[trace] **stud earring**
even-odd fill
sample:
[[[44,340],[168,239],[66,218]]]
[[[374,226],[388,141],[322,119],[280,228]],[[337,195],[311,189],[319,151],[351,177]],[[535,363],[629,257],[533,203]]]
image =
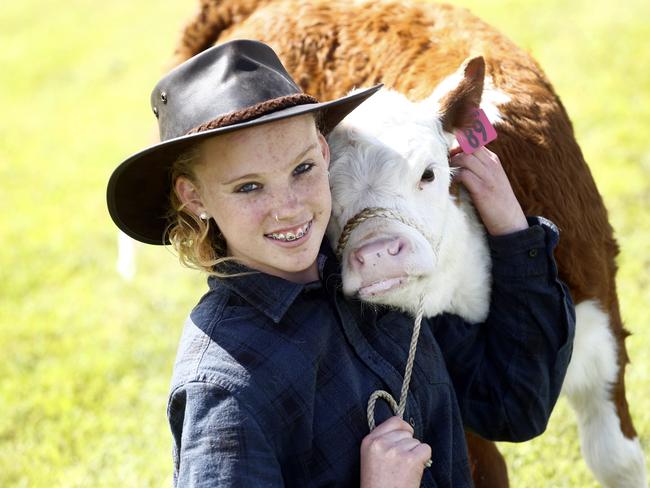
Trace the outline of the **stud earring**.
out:
[[[206,221],[210,218],[207,212],[203,211],[199,214],[199,218],[202,220]]]

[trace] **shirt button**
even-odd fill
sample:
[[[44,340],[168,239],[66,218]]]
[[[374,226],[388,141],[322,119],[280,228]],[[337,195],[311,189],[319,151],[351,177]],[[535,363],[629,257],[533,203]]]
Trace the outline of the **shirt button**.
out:
[[[535,258],[538,254],[538,250],[536,249],[530,249],[528,253],[529,257],[531,258]]]
[[[410,417],[409,420],[409,424],[413,427],[415,427],[415,421],[413,417]]]

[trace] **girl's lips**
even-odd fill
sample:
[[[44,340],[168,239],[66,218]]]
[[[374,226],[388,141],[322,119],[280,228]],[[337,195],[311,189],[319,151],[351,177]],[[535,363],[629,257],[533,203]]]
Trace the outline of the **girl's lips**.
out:
[[[300,245],[305,242],[311,233],[310,231],[314,220],[311,220],[305,224],[267,234],[263,236],[274,243],[283,247],[294,247]]]

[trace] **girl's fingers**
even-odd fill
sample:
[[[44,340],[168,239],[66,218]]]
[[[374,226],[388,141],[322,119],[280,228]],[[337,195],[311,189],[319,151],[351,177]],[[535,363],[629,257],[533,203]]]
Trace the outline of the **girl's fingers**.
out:
[[[449,153],[450,157],[452,157],[463,152],[462,148],[459,146],[450,150]]]
[[[495,166],[495,164],[499,165],[500,161],[497,155],[485,147],[482,147],[473,153],[478,160],[483,164],[489,167]]]
[[[463,166],[461,167],[470,166],[483,165],[488,169],[492,168],[496,164],[500,164],[500,161],[497,155],[484,147],[481,147],[471,154],[459,153],[450,153],[450,164],[453,166]]]
[[[403,430],[408,432],[412,435],[414,431],[411,425],[399,417],[394,415],[377,426],[373,431],[368,434],[368,437],[377,437],[385,434],[388,432],[396,430]]]
[[[479,190],[478,181],[475,181],[471,178],[465,179],[464,172],[469,171],[480,181],[482,186],[486,188],[495,188],[504,186],[505,174],[498,158],[495,154],[483,147],[470,155],[465,154],[454,156],[450,162],[451,166],[456,168],[455,172],[459,172],[462,176],[454,176],[454,180],[459,180],[475,186],[467,187],[470,191],[473,189]]]
[[[413,435],[411,432],[404,430],[394,430],[381,435],[382,440],[388,443],[399,444],[404,441],[414,440]]]
[[[416,456],[419,462],[425,463],[431,459],[432,452],[431,448],[428,444],[424,443],[420,443],[420,444],[411,449],[411,453]]]
[[[471,158],[475,156],[462,153],[452,156],[450,159],[450,166],[455,167],[465,167],[471,164]]]
[[[463,184],[467,189],[471,193],[473,193],[484,185],[483,180],[478,176],[470,169],[466,168],[458,168],[455,173],[453,178],[455,182],[459,182]]]
[[[417,447],[418,445],[423,444],[419,440],[412,437],[400,440],[394,444],[400,451],[405,452],[410,451]]]
[[[453,167],[466,169],[472,172],[481,179],[490,178],[491,174],[490,167],[473,154],[463,154],[453,157],[450,161],[450,165]]]

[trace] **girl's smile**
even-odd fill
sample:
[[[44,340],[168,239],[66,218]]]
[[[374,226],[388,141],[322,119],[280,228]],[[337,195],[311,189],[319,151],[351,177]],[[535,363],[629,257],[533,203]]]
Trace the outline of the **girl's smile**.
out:
[[[306,224],[298,225],[300,226],[281,229],[265,235],[265,237],[277,242],[280,245],[291,247],[302,245],[309,237],[308,233],[311,228],[313,220],[309,220]]]

